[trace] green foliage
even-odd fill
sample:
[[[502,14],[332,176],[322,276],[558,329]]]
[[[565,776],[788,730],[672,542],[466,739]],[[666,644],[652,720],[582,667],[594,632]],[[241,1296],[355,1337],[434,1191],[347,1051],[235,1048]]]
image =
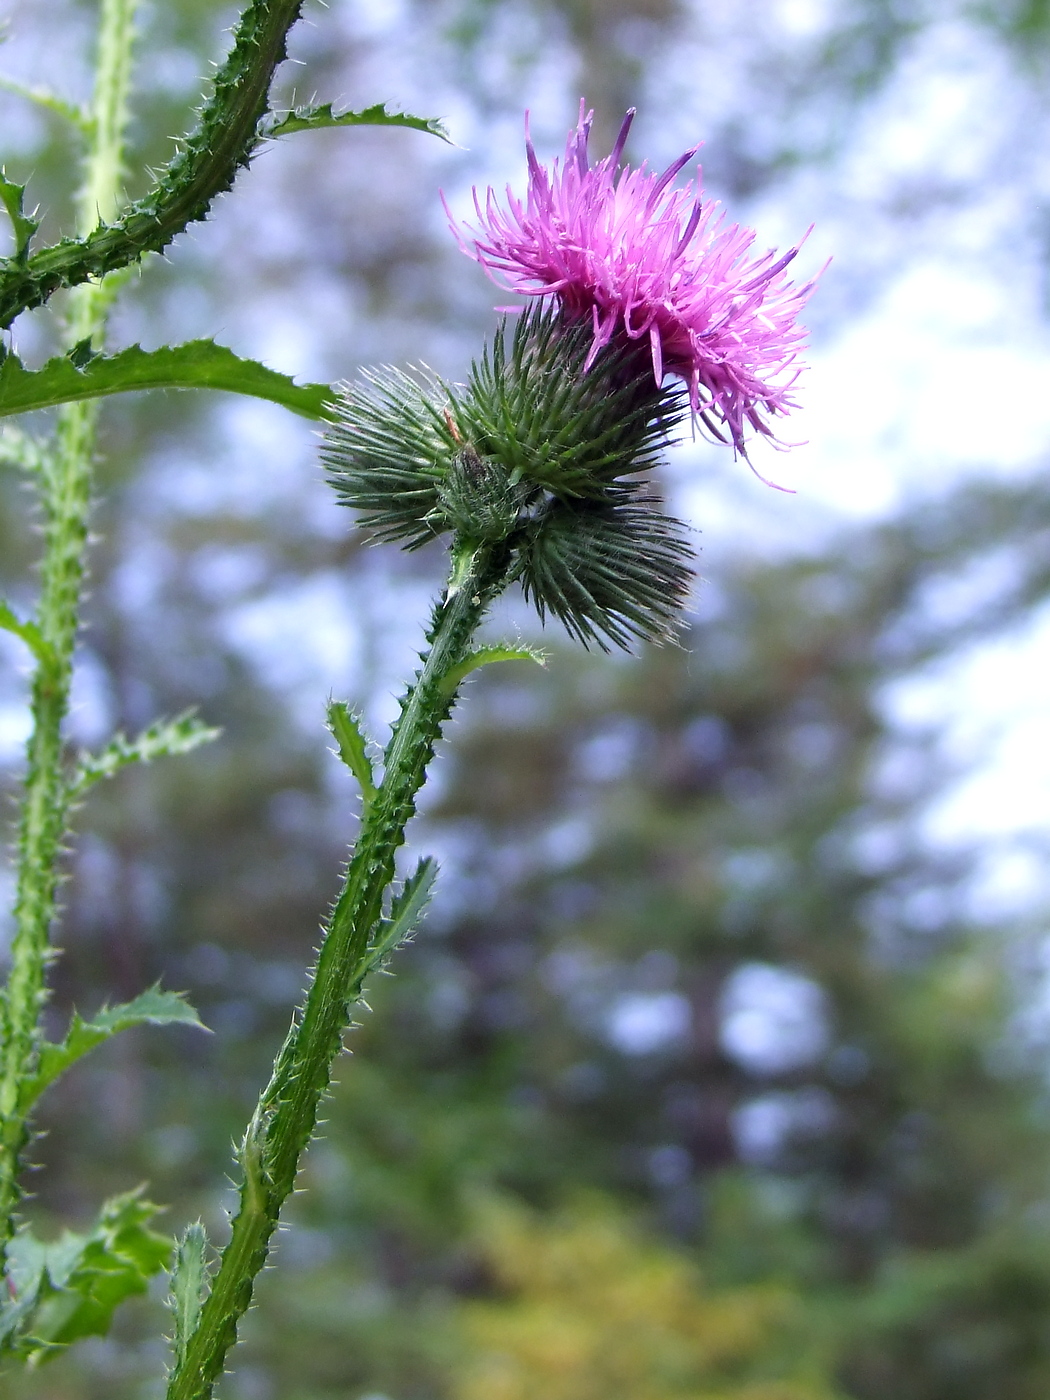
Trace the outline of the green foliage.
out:
[[[372,763],[367,750],[367,742],[360,725],[359,717],[353,714],[345,702],[331,702],[328,708],[328,719],[329,727],[338,744],[339,756],[357,779],[365,806],[371,803],[376,794],[376,788]]]
[[[920,847],[876,873],[849,865],[851,843],[881,821],[908,842],[910,797],[890,812],[857,777],[892,738],[864,698],[902,670],[975,634],[967,618],[951,638],[917,607],[899,609],[914,576],[959,578],[986,545],[1046,563],[1045,513],[1037,495],[1018,505],[1019,527],[1005,524],[1002,500],[975,500],[969,525],[949,502],[923,518],[941,561],[901,522],[880,539],[862,530],[845,547],[852,567],[743,570],[713,591],[727,620],[703,626],[691,684],[683,656],[649,657],[630,678],[560,659],[540,688],[486,675],[471,697],[499,714],[462,727],[438,821],[466,846],[462,882],[437,931],[409,952],[411,976],[378,983],[380,1013],[354,1037],[358,1055],[306,1166],[312,1193],[295,1204],[314,1231],[270,1294],[256,1333],[267,1366],[244,1380],[302,1400],[376,1393],[431,1400],[442,1385],[417,1357],[426,1305],[451,1290],[478,1299],[487,1283],[462,1262],[468,1237],[450,1204],[469,1177],[497,1178],[541,1199],[562,1173],[644,1199],[667,1228],[698,1245],[708,1294],[735,1274],[804,1294],[809,1319],[826,1311],[852,1335],[844,1377],[862,1400],[1027,1400],[1045,1393],[1045,1186],[1038,1111],[1005,1072],[987,1073],[1008,1006],[965,990],[996,985],[994,958],[931,967],[931,944],[969,936],[956,918],[931,933],[907,924],[907,893],[948,884],[950,872]],[[100,997],[140,962],[193,969],[200,954],[201,992],[232,1014],[221,1060],[173,1053],[155,1036],[66,1097],[50,1096],[48,1176],[34,1179],[45,1211],[130,1170],[160,1172],[182,1219],[203,1209],[205,1167],[218,1173],[246,1083],[266,1058],[284,1015],[261,989],[272,971],[301,960],[303,933],[330,892],[323,861],[341,857],[319,769],[222,641],[182,567],[173,563],[173,589],[146,614],[114,609],[109,573],[125,532],[175,551],[258,545],[264,528],[235,518],[147,520],[139,495],[124,491],[99,504],[91,639],[119,701],[147,684],[173,713],[204,686],[235,739],[194,791],[177,771],[149,772],[126,813],[104,799],[85,815],[93,843],[116,868],[121,897],[100,919],[88,859],[69,888],[61,1000],[94,978]],[[795,35],[782,63],[756,31],[753,54],[772,97],[706,152],[721,186],[760,189],[801,144],[852,131],[833,90],[874,64],[881,84],[921,21],[894,2],[830,6],[824,69],[813,66]],[[824,1064],[783,1076],[742,1075],[713,1044],[718,988],[749,957],[807,972],[826,989],[838,1038]],[[696,1035],[685,1053],[637,1059],[617,1054],[558,998],[552,973],[581,950],[597,969],[591,999],[647,985],[651,953],[678,958],[676,989],[691,998]],[[541,21],[587,37],[586,59],[568,50],[599,90],[599,116],[625,106],[618,63],[633,62],[673,7],[658,0],[536,5]],[[772,1166],[744,1174],[733,1168],[729,1116],[758,1095],[789,1105],[815,1089],[831,1099],[831,1125],[788,1143]],[[47,1395],[137,1395],[143,1347],[125,1345],[134,1316],[109,1350],[83,1353],[82,1370],[47,1382]],[[290,514],[264,542],[276,577],[357,561],[355,551],[310,538]],[[395,238],[378,261],[338,240],[318,239],[318,264],[351,276],[374,305],[389,294],[404,256]],[[568,800],[593,848],[566,868],[546,859]],[[1032,1227],[1028,1258],[974,1249],[1004,1213]],[[644,1164],[669,1143],[689,1158],[688,1181],[654,1186]],[[626,734],[629,759],[620,777],[590,782],[589,755]],[[1046,594],[1034,568],[1016,593],[989,603],[990,627]],[[124,904],[148,880],[163,883],[161,910],[134,928]],[[1028,39],[1038,4],[983,6]],[[181,44],[207,6],[175,6],[163,16]],[[123,1098],[136,1129],[120,1136],[94,1089]],[[503,1339],[517,1340],[509,1314],[521,1317],[537,1290],[506,1290]],[[117,441],[152,462],[140,413]],[[508,28],[506,5],[468,2],[464,11]],[[729,1223],[714,1220],[731,1175],[742,1201]],[[156,1150],[194,1122],[186,1159]],[[907,759],[925,792],[938,782],[920,753]],[[143,800],[167,822],[163,848],[143,813]],[[298,207],[314,212],[309,173],[296,184]],[[168,432],[171,405],[155,404],[154,431]],[[426,291],[450,325],[439,278]],[[393,291],[393,318],[419,308]],[[564,1309],[579,1332],[581,1297]],[[290,794],[308,815],[287,822]],[[123,485],[131,473],[121,457],[111,469]],[[794,96],[776,119],[778,88]],[[489,61],[470,64],[488,85]]]
[[[480,1211],[474,1240],[492,1279],[488,1296],[462,1302],[457,1320],[463,1340],[450,1385],[450,1400],[597,1400],[619,1395],[635,1400],[817,1400],[837,1393],[815,1328],[800,1294],[773,1282],[732,1288],[706,1286],[693,1261],[635,1230],[612,1203],[595,1199],[543,1219],[506,1200],[490,1200]]]
[[[529,660],[542,667],[546,667],[547,657],[545,653],[530,646],[512,645],[504,643],[484,646],[472,652],[445,675],[441,684],[447,693],[452,694],[469,674],[483,666],[506,661],[519,660]]]
[[[200,340],[147,352],[136,344],[111,356],[93,353],[89,345],[79,346],[68,354],[55,357],[37,371],[26,370],[17,356],[10,354],[0,365],[0,416],[12,415],[64,403],[82,401],[136,390],[169,388],[222,390],[267,399],[310,419],[330,417],[332,391],[323,384],[298,385],[291,378],[251,360],[242,359],[231,350],[208,340]]]
[[[44,662],[50,659],[51,649],[36,622],[20,620],[8,604],[0,599],[0,628],[18,637],[27,645],[38,660]]]
[[[470,1200],[480,1187],[545,1207],[535,1226],[553,1257],[572,1233],[557,1203],[596,1186],[679,1240],[700,1302],[781,1292],[790,1321],[759,1335],[731,1385],[752,1366],[798,1385],[836,1384],[856,1400],[1031,1400],[1045,1392],[1050,1354],[1045,1323],[1050,1251],[1045,1221],[1048,1139],[1042,1086],[1006,1069],[1013,998],[1001,956],[1021,957],[1008,925],[992,934],[968,924],[963,900],[972,857],[943,854],[914,842],[914,824],[948,779],[932,749],[886,724],[884,686],[1023,618],[1050,585],[1045,547],[1050,501],[1043,482],[962,490],[879,526],[856,527],[823,552],[776,562],[741,559],[720,568],[718,605],[687,641],[620,668],[563,653],[549,670],[482,674],[427,820],[438,843],[454,840],[461,893],[368,996],[376,1011],[354,1034],[355,1061],[334,1093],[294,1216],[309,1241],[338,1243],[303,1269],[292,1320],[279,1330],[288,1295],[276,1279],[251,1347],[278,1394],[436,1396],[507,1373],[509,1394],[557,1394],[553,1351],[564,1336],[584,1361],[561,1369],[583,1387],[593,1368],[609,1394],[631,1396],[658,1375],[666,1348],[647,1314],[602,1333],[602,1313],[622,1319],[636,1270],[569,1273],[559,1293],[533,1268],[527,1285],[494,1262],[496,1230],[470,1224]],[[825,998],[829,1041],[807,1064],[750,1070],[725,1053],[717,1039],[726,989],[738,968],[753,963],[811,979]],[[692,1033],[649,1054],[618,1049],[606,1029],[620,999],[671,991],[688,1000]],[[760,1160],[741,1165],[733,1125],[758,1101],[786,1123]],[[1011,564],[951,615],[926,609],[940,582],[972,576],[1003,550]],[[944,920],[933,927],[909,920],[914,891],[935,892]],[[612,1382],[601,1365],[625,1351],[646,1379]],[[569,804],[588,838],[573,852],[557,836]],[[891,767],[908,785],[887,790],[873,777]],[[597,772],[592,756],[611,745],[616,766]],[[434,1313],[444,1297],[458,1323]]]
[[[1050,1350],[1047,1321],[1050,1310],[1050,1278],[1045,1230],[1030,1232],[1014,1225],[1004,1230],[992,1228],[970,1249],[907,1257],[888,1262],[869,1296],[858,1301],[845,1320],[846,1339],[840,1371],[847,1391],[863,1400],[886,1395],[913,1400],[935,1393],[963,1400],[1000,1397],[1004,1400],[1037,1400],[1050,1386]]]
[[[392,953],[412,938],[428,902],[438,871],[437,863],[431,858],[423,858],[392,901],[389,917],[380,920],[368,949],[362,958],[352,978],[351,986],[359,994],[366,978],[383,967]]]
[[[44,1042],[40,1048],[37,1068],[34,1075],[25,1079],[21,1087],[20,1111],[27,1111],[45,1089],[81,1057],[119,1032],[146,1024],[159,1025],[179,1024],[205,1029],[196,1012],[181,993],[165,992],[154,986],[129,1002],[101,1009],[91,1020],[85,1020],[74,1011],[67,1034],[61,1043]]]
[[[358,111],[334,112],[332,103],[296,108],[283,115],[274,112],[261,123],[260,133],[263,137],[274,138],[301,131],[338,127],[361,126],[382,126],[408,128],[435,135],[447,143],[452,144],[448,133],[441,120],[436,118],[420,118],[406,113],[390,112],[383,102]]]
[[[171,1281],[171,1305],[175,1326],[173,1345],[176,1366],[184,1362],[187,1343],[197,1328],[204,1299],[207,1293],[208,1275],[206,1258],[208,1243],[206,1231],[200,1221],[187,1226],[177,1249]]]
[[[8,422],[0,426],[0,466],[13,466],[28,472],[36,473],[46,469],[49,458],[49,451],[43,442],[24,432]]]
[[[138,763],[149,763],[161,757],[185,754],[207,743],[213,742],[221,736],[221,729],[205,725],[191,710],[171,720],[157,720],[132,740],[119,733],[97,754],[82,752],[69,788],[70,796],[75,798],[99,781],[111,778],[127,766]]]
[[[0,168],[0,197],[6,209],[12,225],[15,247],[11,261],[23,263],[27,256],[30,242],[39,225],[39,221],[25,214],[23,210],[25,187],[9,180],[4,171]]]
[[[90,134],[92,119],[89,113],[72,103],[67,101],[48,89],[37,85],[31,87],[0,74],[0,90],[6,91],[21,97],[42,109],[60,117],[74,125],[81,134]]]
[[[92,1230],[84,1235],[66,1231],[55,1243],[43,1244],[25,1230],[16,1235],[9,1248],[12,1297],[0,1306],[0,1353],[38,1364],[81,1337],[106,1333],[116,1306],[129,1296],[145,1292],[150,1278],[167,1267],[171,1254],[171,1241],[147,1228],[158,1209],[143,1198],[141,1188],[111,1199],[104,1205]]]

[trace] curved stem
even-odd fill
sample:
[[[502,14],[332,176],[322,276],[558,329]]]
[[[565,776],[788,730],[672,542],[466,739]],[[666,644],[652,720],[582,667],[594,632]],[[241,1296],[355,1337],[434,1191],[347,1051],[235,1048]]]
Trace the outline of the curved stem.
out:
[[[7,327],[23,311],[43,304],[60,287],[72,287],[129,265],[148,252],[162,249],[191,222],[204,218],[217,195],[231,188],[239,167],[246,165],[259,139],[257,125],[267,109],[269,90],[275,70],[286,56],[286,35],[301,13],[303,0],[252,0],[241,16],[231,52],[216,76],[213,94],[203,108],[198,125],[147,196],[134,204],[118,219],[100,206],[81,237],[63,240],[20,263],[8,260],[0,273],[0,328]]]
[[[20,1198],[19,1159],[27,1139],[25,1112],[20,1101],[21,1082],[32,1072],[40,1039],[39,1016],[47,997],[45,980],[58,879],[57,865],[67,828],[68,797],[63,766],[63,725],[68,708],[87,543],[97,403],[66,404],[59,412],[55,440],[41,471],[45,546],[41,570],[41,592],[36,621],[44,642],[32,685],[33,728],[27,747],[27,765],[19,831],[17,895],[11,969],[0,1014],[0,1268],[14,1227],[13,1214]],[[119,198],[137,0],[102,0],[92,131],[78,211],[81,228],[113,215]],[[78,286],[71,297],[65,338],[70,346],[102,333],[114,289],[108,284]]]
[[[458,583],[436,604],[422,669],[407,693],[386,751],[384,778],[368,808],[340,896],[333,909],[301,1016],[294,1021],[245,1135],[239,1155],[242,1177],[239,1209],[197,1328],[169,1382],[168,1400],[207,1400],[235,1338],[238,1321],[250,1304],[255,1277],[263,1265],[282,1205],[293,1188],[301,1156],[315,1129],[319,1104],[330,1082],[332,1064],[341,1047],[352,1004],[360,993],[370,942],[381,916],[384,896],[393,879],[395,858],[442,727],[456,695],[445,679],[464,660],[476,628],[488,606],[507,581],[507,561],[503,553],[465,547],[457,558],[469,560],[467,572],[453,568]]]

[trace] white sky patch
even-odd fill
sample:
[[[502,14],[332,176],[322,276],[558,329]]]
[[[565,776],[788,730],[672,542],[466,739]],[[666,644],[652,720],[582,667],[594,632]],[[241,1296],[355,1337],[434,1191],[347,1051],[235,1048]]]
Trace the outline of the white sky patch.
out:
[[[826,1132],[834,1117],[834,1102],[826,1091],[815,1086],[797,1090],[776,1092],[758,1096],[744,1103],[732,1115],[732,1127],[739,1155],[747,1164],[772,1166],[791,1138],[811,1136]]]
[[[881,520],[968,477],[1024,478],[1050,456],[1050,334],[1042,302],[1041,253],[1033,241],[1034,203],[1050,183],[1043,130],[1047,116],[1010,72],[1010,61],[983,30],[959,23],[932,27],[912,46],[890,85],[858,121],[856,134],[833,167],[803,169],[794,188],[776,187],[757,209],[728,211],[757,225],[759,245],[784,244],[813,218],[818,228],[798,260],[835,258],[803,319],[819,327],[798,392],[801,407],[780,425],[782,438],[802,445],[785,455],[758,448],[753,455],[758,470],[796,495],[767,491],[725,453],[686,444],[671,456],[675,506],[702,531],[701,571],[717,580],[720,559],[746,538],[749,549],[770,554],[817,546],[844,522]],[[974,847],[969,896],[972,913],[990,919],[1035,908],[1048,895],[1042,837],[1050,815],[1050,622],[1042,615],[1024,627],[893,688],[894,722],[935,732],[960,777],[926,814],[921,836],[936,847]],[[959,579],[924,600],[934,614],[965,607],[968,579]],[[688,110],[684,105],[673,121],[680,131]]]
[[[742,965],[727,980],[721,997],[720,1043],[723,1051],[746,1071],[759,1075],[786,1073],[813,1063],[828,1047],[828,1031],[825,994],[816,982],[800,974],[771,964],[754,962]]]
[[[355,27],[362,36],[377,37],[395,28],[405,16],[405,6],[402,0],[359,0],[354,8],[355,16]]]
[[[0,705],[0,762],[6,765],[18,761],[23,751],[32,727],[31,717],[25,701],[9,701]]]
[[[109,738],[114,726],[114,708],[111,676],[95,652],[85,647],[80,647],[77,654],[71,690],[68,735],[78,743],[90,746],[103,743]]]
[[[606,1025],[608,1039],[622,1053],[634,1056],[646,1055],[671,1049],[683,1042],[689,1033],[691,1025],[691,1009],[688,999],[680,993],[668,991],[652,993],[626,993],[618,997],[609,1008]]]
[[[968,182],[980,180],[1016,113],[1010,96],[1017,83],[1006,56],[971,24],[952,21],[930,27],[904,56],[890,84],[860,122],[850,167],[852,189],[876,189],[888,180],[905,176],[935,176],[937,180]]]
[[[808,441],[786,458],[768,451],[754,454],[759,470],[798,490],[798,513],[806,518],[810,502],[843,517],[860,519],[884,515],[901,506],[907,497],[945,488],[962,474],[1013,475],[1029,469],[1050,444],[1050,336],[1034,319],[1019,326],[1010,288],[988,276],[979,280],[965,270],[927,262],[916,266],[890,288],[868,314],[829,345],[808,354],[812,367],[800,396],[804,407],[790,418],[791,435]]]
[[[944,757],[961,768],[970,768],[979,759],[979,765],[928,810],[924,823],[925,835],[936,844],[951,844],[976,839],[1000,840],[1045,830],[1050,809],[1050,665],[1050,607],[1043,606],[1023,627],[1006,637],[967,650],[946,663],[886,689],[883,702],[887,715],[902,731],[937,732]]]
[[[808,37],[818,34],[827,26],[830,17],[828,0],[777,0],[774,9],[778,20],[785,31],[793,36]]]
[[[345,581],[333,571],[313,576],[290,587],[283,585],[279,594],[262,597],[229,610],[219,622],[225,641],[253,665],[266,685],[289,698],[294,713],[302,712],[302,721],[315,730],[321,721],[324,697],[328,694],[345,695],[357,654],[357,635]]]

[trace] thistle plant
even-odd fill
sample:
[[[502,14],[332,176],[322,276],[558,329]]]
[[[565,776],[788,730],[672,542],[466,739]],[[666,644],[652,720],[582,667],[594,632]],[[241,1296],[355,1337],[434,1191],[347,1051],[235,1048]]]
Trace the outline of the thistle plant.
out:
[[[14,230],[14,250],[0,265],[2,326],[67,288],[67,352],[32,370],[8,350],[0,367],[0,414],[59,406],[51,440],[7,433],[3,448],[32,474],[45,524],[39,600],[29,619],[0,604],[0,624],[27,645],[35,666],[19,831],[16,930],[0,1023],[0,1250],[9,1286],[0,1310],[0,1354],[35,1365],[87,1333],[105,1330],[118,1302],[167,1268],[174,1319],[168,1400],[205,1400],[221,1374],[311,1138],[353,1008],[367,981],[417,926],[437,870],[427,858],[399,882],[396,860],[442,730],[468,673],[488,663],[540,657],[527,646],[477,643],[476,633],[495,599],[511,586],[583,644],[606,648],[672,640],[690,592],[692,551],[687,527],[666,513],[651,479],[663,450],[685,424],[698,422],[746,455],[746,432],[772,435],[769,420],[790,410],[802,333],[795,318],[812,285],[792,287],[784,271],[798,250],[749,259],[753,233],[723,224],[700,194],[672,184],[693,151],[659,174],[621,164],[632,113],[609,156],[592,167],[584,109],[561,166],[542,166],[525,134],[530,186],[525,201],[474,196],[480,231],[453,226],[462,248],[529,301],[519,315],[504,318],[460,385],[422,368],[372,370],[353,385],[302,385],[207,341],[153,351],[104,352],[105,317],[125,269],[164,246],[211,205],[264,141],[323,126],[399,125],[443,136],[439,123],[375,108],[336,114],[330,104],[289,112],[270,109],[268,95],[299,0],[251,0],[197,124],[148,195],[126,208],[120,206],[135,0],[102,0],[96,91],[92,112],[72,115],[84,144],[85,179],[78,234],[37,252],[22,189],[4,178],[0,190]],[[375,541],[414,550],[439,539],[448,547],[447,579],[434,604],[422,653],[379,762],[359,719],[343,701],[329,704],[328,723],[339,755],[359,784],[362,818],[305,992],[237,1151],[238,1202],[227,1239],[212,1246],[197,1223],[173,1243],[149,1227],[155,1210],[136,1192],[105,1203],[93,1228],[48,1246],[35,1239],[19,1210],[33,1105],[68,1065],[114,1034],[141,1023],[197,1022],[181,996],[155,987],[86,1021],[75,1015],[62,1042],[47,1042],[40,1026],[53,954],[60,853],[70,840],[70,813],[93,784],[131,763],[183,752],[217,735],[193,715],[158,721],[134,739],[118,734],[98,753],[69,758],[65,728],[88,540],[98,398],[155,385],[222,388],[267,398],[328,424],[321,455],[330,485]]]

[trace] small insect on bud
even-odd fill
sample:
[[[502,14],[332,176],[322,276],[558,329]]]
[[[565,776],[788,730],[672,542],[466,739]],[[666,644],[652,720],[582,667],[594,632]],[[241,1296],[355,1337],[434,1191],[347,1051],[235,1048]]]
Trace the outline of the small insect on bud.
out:
[[[437,492],[440,512],[446,524],[458,533],[478,541],[497,542],[505,539],[516,529],[528,489],[512,485],[506,469],[496,462],[483,458],[470,444],[465,444],[454,457],[448,471]]]

